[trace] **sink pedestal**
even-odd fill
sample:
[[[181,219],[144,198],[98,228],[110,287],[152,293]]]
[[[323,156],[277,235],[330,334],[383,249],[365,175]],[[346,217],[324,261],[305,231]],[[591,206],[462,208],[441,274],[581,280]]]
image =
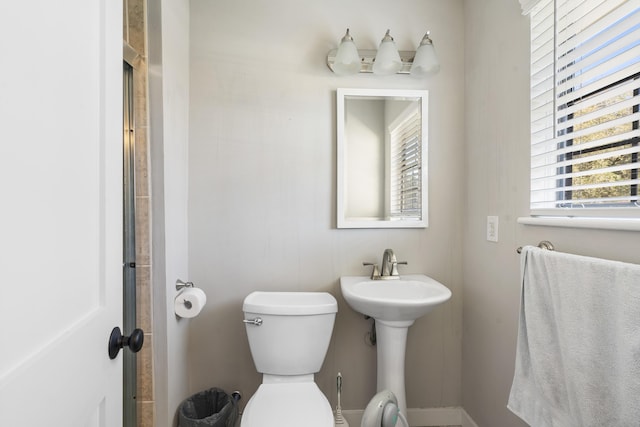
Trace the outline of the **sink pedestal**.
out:
[[[407,412],[405,388],[405,353],[408,328],[415,322],[413,320],[407,321],[388,321],[375,319],[377,342],[377,391],[388,390],[394,393],[397,399],[400,412],[407,416]]]
[[[349,305],[355,310],[375,320],[377,335],[377,392],[387,389],[396,396],[400,412],[406,416],[407,407],[405,389],[405,354],[408,328],[419,318],[431,311],[434,307],[447,301],[451,296],[451,291],[439,282],[425,275],[416,274],[412,275],[404,275],[394,280],[372,280],[367,277],[341,277],[340,281],[342,294]],[[400,421],[395,425],[401,425]]]

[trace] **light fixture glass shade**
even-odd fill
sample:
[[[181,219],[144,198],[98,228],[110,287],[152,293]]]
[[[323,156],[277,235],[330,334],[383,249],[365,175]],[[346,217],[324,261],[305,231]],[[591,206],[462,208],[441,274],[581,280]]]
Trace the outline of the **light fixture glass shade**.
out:
[[[430,76],[435,74],[440,70],[440,65],[434,49],[432,41],[429,36],[429,31],[423,38],[416,52],[410,72],[411,75],[418,78]]]
[[[345,35],[342,39],[337,51],[333,66],[334,73],[341,75],[349,75],[358,73],[361,68],[361,60],[355,44],[349,33],[349,29],[348,28]]]
[[[373,73],[379,75],[390,75],[395,74],[402,68],[402,62],[393,38],[389,35],[390,31],[388,29],[385,35],[381,42],[374,61],[372,69]]]

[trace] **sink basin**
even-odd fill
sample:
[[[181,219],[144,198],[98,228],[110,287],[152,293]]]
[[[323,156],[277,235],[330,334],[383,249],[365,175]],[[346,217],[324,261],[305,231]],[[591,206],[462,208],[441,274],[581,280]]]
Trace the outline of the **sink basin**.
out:
[[[363,276],[341,277],[340,281],[342,294],[347,302],[354,310],[378,320],[387,321],[413,321],[429,312],[436,306],[448,300],[451,296],[451,291],[439,282],[425,275],[416,274],[414,275],[402,275],[399,280],[372,280],[368,277]]]

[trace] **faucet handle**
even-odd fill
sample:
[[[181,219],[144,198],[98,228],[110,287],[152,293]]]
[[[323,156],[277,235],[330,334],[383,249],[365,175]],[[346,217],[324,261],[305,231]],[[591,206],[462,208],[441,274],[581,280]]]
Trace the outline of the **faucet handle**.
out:
[[[407,261],[401,261],[397,262],[392,262],[391,276],[399,276],[397,265],[406,265],[408,264]]]
[[[373,280],[377,278],[381,276],[380,275],[378,264],[374,263],[367,262],[363,262],[363,266],[373,266],[371,277],[372,281]]]

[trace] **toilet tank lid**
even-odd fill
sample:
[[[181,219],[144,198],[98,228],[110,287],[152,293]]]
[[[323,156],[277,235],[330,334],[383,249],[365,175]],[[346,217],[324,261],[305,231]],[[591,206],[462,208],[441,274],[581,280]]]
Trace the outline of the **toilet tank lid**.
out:
[[[283,315],[307,315],[337,313],[337,301],[331,294],[324,292],[268,292],[256,291],[248,295],[244,300],[243,307],[244,312],[264,314]]]

